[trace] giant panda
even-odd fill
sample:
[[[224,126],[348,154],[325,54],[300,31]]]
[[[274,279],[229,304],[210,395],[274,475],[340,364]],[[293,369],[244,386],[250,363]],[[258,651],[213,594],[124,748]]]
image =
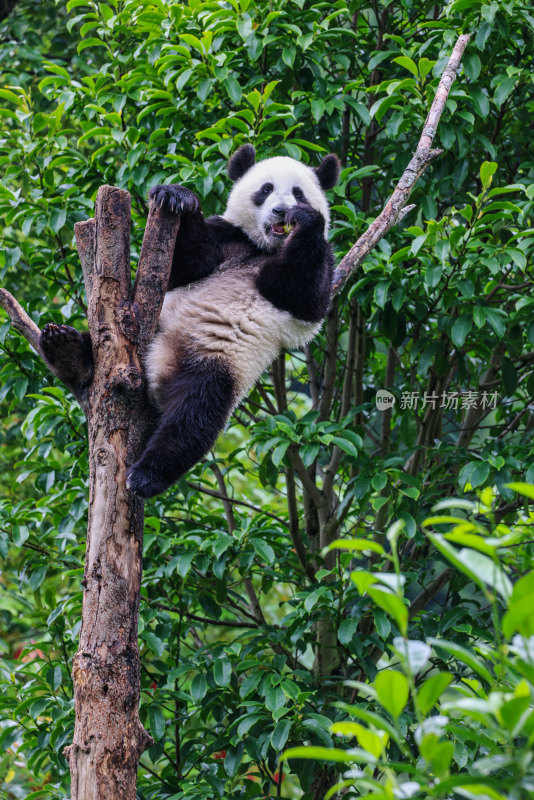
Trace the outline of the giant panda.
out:
[[[303,347],[318,331],[329,306],[334,261],[326,238],[330,213],[324,192],[334,186],[339,176],[339,161],[335,155],[327,155],[315,170],[290,157],[280,156],[256,162],[254,147],[245,144],[230,159],[227,172],[234,183],[223,215],[204,219],[198,198],[190,190],[178,185],[161,185],[150,190],[151,201],[181,215],[168,289],[163,303],[158,332],[146,355],[146,368],[151,396],[162,412],[159,424],[138,461],[128,471],[127,488],[146,499],[165,490],[205,455],[213,445],[235,407],[284,348]]]
[[[161,412],[158,425],[137,462],[127,472],[127,489],[143,498],[154,497],[175,482],[211,449],[235,407],[282,350],[302,347],[317,333],[329,307],[334,259],[326,237],[330,219],[325,191],[335,186],[341,169],[336,155],[327,155],[316,169],[283,155],[256,162],[254,147],[244,144],[230,159],[227,172],[234,183],[223,215],[204,219],[197,196],[190,189],[177,185],[159,185],[150,190],[151,201],[181,216],[169,281],[159,321],[159,329],[146,354],[145,365],[151,397]],[[51,324],[42,331],[42,346],[51,359],[60,351],[58,338],[66,332]]]

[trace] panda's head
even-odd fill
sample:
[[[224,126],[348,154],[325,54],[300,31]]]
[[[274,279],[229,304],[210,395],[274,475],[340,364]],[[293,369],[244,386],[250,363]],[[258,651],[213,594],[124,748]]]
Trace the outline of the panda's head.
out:
[[[337,157],[331,154],[326,156],[318,167],[312,168],[290,157],[274,157],[255,163],[255,149],[250,145],[244,145],[238,149],[229,161],[228,174],[235,184],[229,196],[223,218],[239,228],[262,250],[273,252],[283,244],[287,235],[284,229],[285,216],[290,208],[301,203],[306,203],[322,213],[325,221],[325,236],[329,226],[329,210],[324,192],[334,186],[339,178],[340,166]]]

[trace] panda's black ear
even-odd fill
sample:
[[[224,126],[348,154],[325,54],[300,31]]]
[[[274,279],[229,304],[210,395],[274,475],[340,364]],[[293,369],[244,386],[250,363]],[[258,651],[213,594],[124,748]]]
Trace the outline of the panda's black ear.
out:
[[[335,186],[339,179],[340,171],[341,167],[340,162],[337,156],[333,154],[325,156],[320,165],[314,169],[323,190],[328,190]]]
[[[253,146],[249,144],[247,144],[240,147],[231,158],[228,164],[228,174],[231,180],[235,181],[242,177],[255,163],[255,150]]]

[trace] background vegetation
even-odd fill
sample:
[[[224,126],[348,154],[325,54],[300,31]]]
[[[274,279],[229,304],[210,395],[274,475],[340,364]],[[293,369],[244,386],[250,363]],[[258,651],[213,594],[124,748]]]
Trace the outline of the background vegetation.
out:
[[[164,497],[148,504],[140,633],[143,691],[141,715],[157,743],[142,756],[138,797],[194,800],[281,797],[319,800],[341,778],[345,797],[527,799],[534,793],[534,650],[532,542],[533,456],[534,328],[532,282],[534,171],[534,18],[529,3],[476,0],[335,1],[171,0],[19,0],[0,24],[0,213],[3,231],[0,279],[37,320],[84,325],[82,278],[73,239],[73,224],[91,215],[97,186],[109,182],[132,192],[134,259],[141,239],[149,187],[160,182],[182,182],[199,192],[206,213],[221,212],[230,185],[224,169],[229,155],[241,143],[254,142],[260,157],[285,153],[314,165],[329,150],[343,159],[342,182],[332,193],[334,248],[341,257],[379,210],[415,148],[431,98],[458,33],[473,33],[459,77],[453,86],[438,134],[445,152],[416,186],[415,209],[369,258],[335,305],[322,334],[305,353],[286,354],[240,407],[214,454]],[[0,792],[7,798],[68,798],[70,781],[62,750],[72,737],[73,716],[70,668],[79,630],[87,484],[84,418],[66,389],[54,383],[6,320],[1,323],[0,634]],[[375,393],[385,387],[397,400],[389,411],[377,411]],[[282,761],[281,753],[300,744],[307,748]],[[340,538],[344,546],[324,553],[323,546]]]

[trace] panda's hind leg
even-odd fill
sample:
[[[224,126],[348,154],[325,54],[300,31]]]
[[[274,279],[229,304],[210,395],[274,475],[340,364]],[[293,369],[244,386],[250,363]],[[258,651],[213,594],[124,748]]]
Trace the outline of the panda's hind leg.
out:
[[[55,367],[60,375],[65,381],[74,386],[86,386],[91,382],[93,371],[93,363],[91,341],[89,334],[79,332],[71,326],[48,323],[41,332],[40,342],[44,355],[51,365]]]
[[[149,440],[141,457],[128,471],[126,484],[129,490],[143,498],[149,498],[162,492],[175,482],[205,455],[213,446],[235,404],[235,383],[228,366],[217,358],[189,358],[182,361],[179,372],[165,386],[165,406],[157,428]]]

